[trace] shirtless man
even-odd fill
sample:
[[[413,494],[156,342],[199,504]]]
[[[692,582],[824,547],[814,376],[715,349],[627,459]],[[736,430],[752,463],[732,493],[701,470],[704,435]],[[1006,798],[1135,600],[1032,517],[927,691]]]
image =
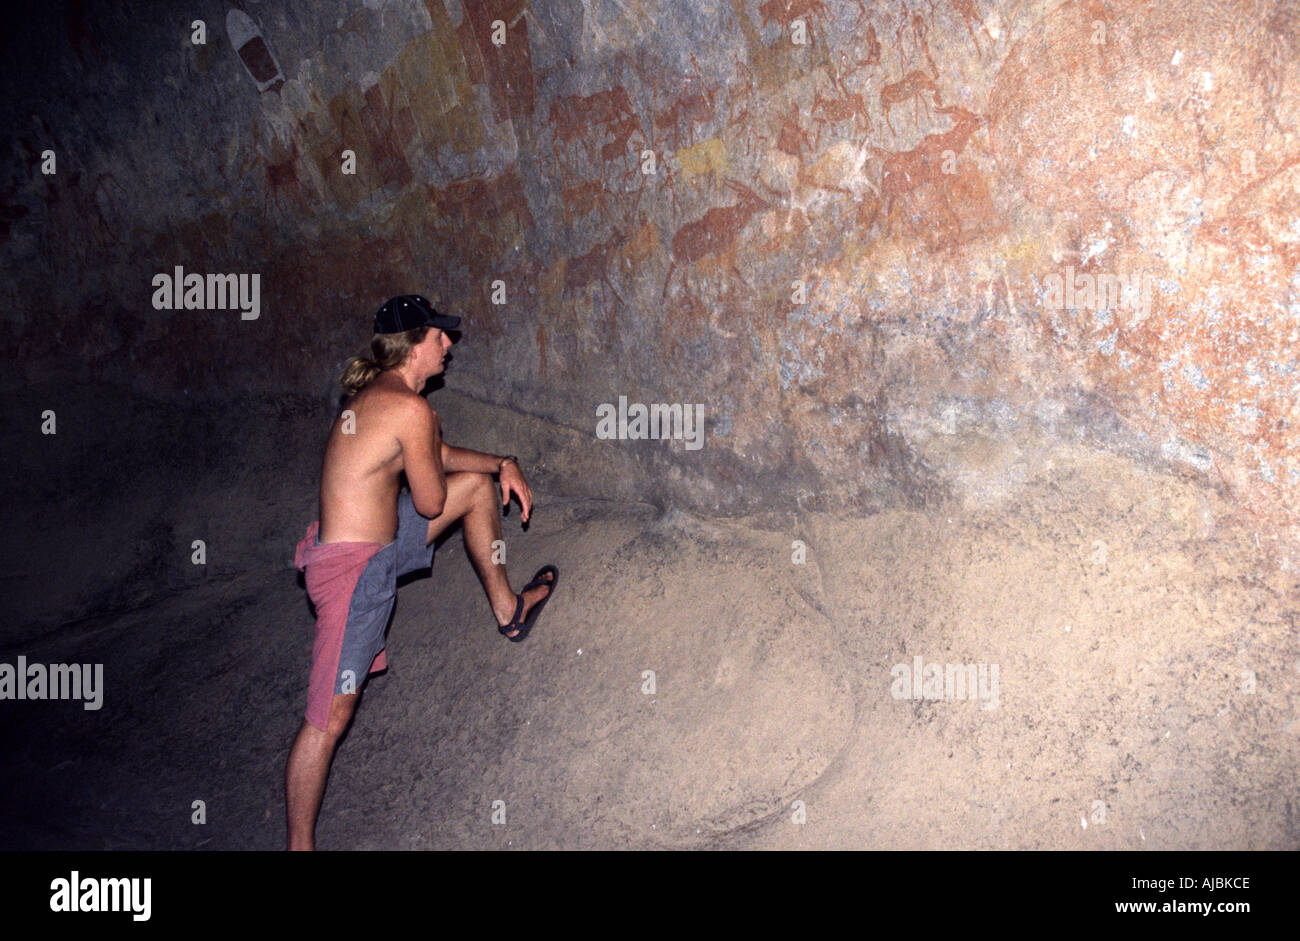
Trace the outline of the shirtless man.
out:
[[[502,635],[522,642],[554,587],[559,572],[547,565],[518,596],[510,589],[504,565],[493,563],[493,542],[502,536],[492,475],[499,475],[502,507],[514,496],[520,501],[522,522],[529,520],[533,497],[516,459],[452,447],[442,441],[440,418],[420,393],[428,379],[443,372],[445,356],[453,343],[444,331],[458,327],[460,318],[439,314],[418,294],[392,298],[376,314],[370,357],[354,357],[339,380],[350,396],[328,439],[322,469],[319,522],[309,527],[294,560],[305,576],[318,619],[306,718],[291,748],[286,773],[288,849],[314,849],[314,829],[333,752],[353,714],[367,674],[386,668],[383,634],[395,599],[397,576],[431,565],[434,538],[461,520],[468,553],[487,594]],[[404,472],[411,490],[399,492],[399,478]]]

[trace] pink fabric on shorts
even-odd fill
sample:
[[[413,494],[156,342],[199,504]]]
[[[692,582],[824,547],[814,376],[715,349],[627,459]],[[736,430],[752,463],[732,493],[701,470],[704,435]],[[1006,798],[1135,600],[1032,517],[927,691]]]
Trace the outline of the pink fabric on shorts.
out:
[[[319,522],[313,522],[295,551],[295,567],[305,571],[306,588],[317,612],[306,718],[310,724],[322,730],[326,729],[334,692],[351,601],[358,581],[372,556],[385,547],[377,542],[339,542],[316,545]],[[386,651],[381,650],[370,665],[369,673],[386,669]]]

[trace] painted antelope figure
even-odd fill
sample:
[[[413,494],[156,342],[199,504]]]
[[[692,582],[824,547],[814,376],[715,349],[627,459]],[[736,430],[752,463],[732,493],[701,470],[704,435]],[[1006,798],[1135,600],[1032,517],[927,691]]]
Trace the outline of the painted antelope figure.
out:
[[[604,242],[597,243],[589,251],[578,257],[568,259],[564,276],[564,293],[579,291],[598,281],[611,292],[619,303],[624,303],[609,278],[608,272],[611,255],[627,240],[620,231],[614,230],[610,238]]]
[[[706,88],[693,53],[691,57],[696,69],[696,75],[685,77],[685,90],[677,96],[666,111],[655,115],[653,123],[658,130],[671,133],[674,149],[680,145],[679,128],[684,125],[688,144],[693,143],[694,128],[695,124],[706,124],[715,118],[714,98],[719,88]]]
[[[892,133],[896,133],[891,123],[890,114],[892,108],[908,100],[913,100],[916,120],[919,121],[919,104],[923,95],[929,94],[935,107],[942,105],[937,84],[934,77],[920,70],[916,70],[909,73],[898,82],[883,86],[880,92],[880,106],[885,115],[887,125]]]
[[[553,134],[553,153],[558,161],[560,155],[560,145],[572,143],[585,137],[593,126],[624,127],[629,121],[636,123],[637,117],[626,90],[620,86],[584,96],[572,95],[559,96],[550,102],[548,122]]]
[[[771,204],[760,197],[750,188],[730,178],[724,183],[741,198],[736,205],[711,208],[698,220],[683,225],[674,235],[671,245],[672,258],[662,294],[665,298],[674,272],[678,264],[691,265],[710,255],[726,254],[733,250],[739,233],[755,213],[771,208]]]
[[[954,155],[962,151],[973,133],[985,120],[984,116],[954,106],[936,109],[939,113],[947,115],[954,125],[945,133],[928,135],[912,150],[901,152],[884,151],[873,146],[871,150],[882,162],[880,193],[887,218],[899,198],[907,195],[927,183],[941,180],[945,152],[951,151]],[[868,224],[874,221],[875,213]]]
[[[816,90],[812,109],[813,119],[817,126],[813,150],[819,148],[821,135],[826,125],[848,121],[852,121],[856,130],[863,133],[870,130],[871,124],[867,108],[862,95],[858,93],[849,93],[846,87],[838,85],[842,98],[822,98]]]

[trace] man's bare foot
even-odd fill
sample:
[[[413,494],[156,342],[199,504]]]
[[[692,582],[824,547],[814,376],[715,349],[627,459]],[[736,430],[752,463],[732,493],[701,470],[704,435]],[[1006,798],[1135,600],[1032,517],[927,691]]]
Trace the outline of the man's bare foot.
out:
[[[538,603],[547,598],[551,590],[551,584],[554,580],[554,573],[550,571],[545,571],[538,576],[546,583],[524,591],[522,595],[523,599],[523,607],[518,614],[518,621],[521,625],[533,607]],[[499,610],[494,613],[500,627],[505,627],[515,615],[515,609],[518,603],[516,595],[514,603],[504,615]],[[501,632],[508,638],[514,638],[519,635],[520,627],[513,630]]]

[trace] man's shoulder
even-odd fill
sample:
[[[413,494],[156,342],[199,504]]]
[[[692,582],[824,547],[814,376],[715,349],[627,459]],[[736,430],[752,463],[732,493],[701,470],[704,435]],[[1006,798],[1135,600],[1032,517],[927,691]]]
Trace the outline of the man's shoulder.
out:
[[[379,420],[381,426],[397,434],[421,429],[429,425],[433,411],[427,399],[405,387],[390,387],[365,389],[359,396],[367,396],[367,400],[357,406],[358,415],[366,413]]]
[[[357,409],[372,409],[399,414],[421,414],[431,410],[428,401],[422,396],[403,385],[373,383],[355,395],[350,401]]]

